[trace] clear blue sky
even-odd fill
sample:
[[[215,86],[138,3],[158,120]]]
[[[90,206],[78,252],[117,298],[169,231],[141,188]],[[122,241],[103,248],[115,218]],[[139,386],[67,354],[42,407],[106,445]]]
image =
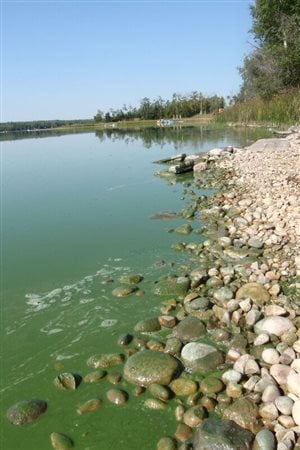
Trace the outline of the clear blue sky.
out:
[[[136,106],[145,95],[153,99],[160,95],[165,99],[170,98],[173,92],[186,93],[197,90],[206,94],[231,95],[237,92],[241,81],[237,70],[249,48],[249,30],[251,26],[249,0],[231,1],[224,0],[190,1],[71,1],[24,1],[2,0],[2,61],[1,68],[2,88],[1,121],[16,121],[20,120],[90,118],[100,109],[106,111],[110,108],[122,107],[124,103]]]

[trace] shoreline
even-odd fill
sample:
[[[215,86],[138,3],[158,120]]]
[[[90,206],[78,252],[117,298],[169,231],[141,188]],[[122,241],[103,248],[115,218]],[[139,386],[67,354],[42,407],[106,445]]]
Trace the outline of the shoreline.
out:
[[[257,449],[293,449],[300,443],[300,338],[300,228],[300,129],[293,129],[285,139],[266,139],[258,141],[246,149],[212,149],[203,160],[224,172],[225,187],[208,200],[208,205],[200,213],[200,220],[204,225],[204,240],[201,261],[211,260],[206,270],[204,265],[192,273],[192,283],[200,285],[191,292],[207,295],[213,305],[209,314],[188,312],[200,319],[208,319],[207,327],[211,321],[211,336],[220,334],[222,343],[227,347],[225,361],[230,366],[222,373],[223,390],[215,396],[216,408],[223,418],[231,420],[255,435],[247,443]],[[204,422],[194,435],[194,450],[200,449],[205,433]],[[190,291],[183,301],[184,312],[193,298]],[[208,284],[216,286],[207,290],[202,287]],[[206,169],[199,174],[200,180]]]

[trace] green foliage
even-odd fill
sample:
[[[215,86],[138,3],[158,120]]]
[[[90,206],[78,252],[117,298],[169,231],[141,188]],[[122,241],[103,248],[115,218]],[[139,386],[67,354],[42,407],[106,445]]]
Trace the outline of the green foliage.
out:
[[[6,122],[0,123],[0,133],[7,132],[13,132],[18,131],[22,132],[42,130],[49,130],[58,128],[62,127],[83,126],[87,126],[92,124],[91,120],[79,119],[81,120],[43,120],[35,121],[13,122]]]
[[[193,91],[192,93],[185,95],[174,93],[171,100],[165,100],[160,97],[156,99],[152,100],[148,97],[144,97],[137,108],[130,106],[123,105],[123,108],[114,110],[112,109],[105,113],[104,118],[105,122],[117,122],[117,121],[138,119],[147,120],[155,120],[165,118],[172,118],[191,117],[197,114],[209,114],[217,112],[220,108],[224,108],[224,98],[216,95],[212,96],[204,96],[201,92]],[[99,111],[93,119],[96,120]],[[101,120],[103,120],[103,113],[101,113]]]
[[[224,113],[217,118],[218,121],[243,123],[245,124],[251,122],[263,122],[272,125],[300,123],[300,89],[294,89],[287,93],[275,95],[270,99],[268,100],[257,97],[243,102],[237,102],[233,105],[225,109]]]
[[[251,30],[256,43],[255,50],[244,59],[244,63],[240,71],[243,79],[243,83],[238,100],[241,101],[257,96],[266,99],[270,98],[275,94],[281,93],[300,86],[300,4],[299,0],[256,0],[255,4],[251,7],[251,11],[253,22]]]

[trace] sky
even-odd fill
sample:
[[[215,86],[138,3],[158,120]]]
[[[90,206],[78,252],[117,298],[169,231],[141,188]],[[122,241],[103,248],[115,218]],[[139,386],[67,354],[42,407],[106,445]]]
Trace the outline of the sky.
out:
[[[47,119],[75,119],[92,118],[99,109],[106,112],[111,108],[121,108],[123,104],[137,106],[143,97],[169,99],[174,92],[186,94],[196,89],[206,95],[232,95],[237,93],[241,80],[237,67],[241,65],[244,57],[251,50],[249,31],[251,27],[249,0],[173,0],[90,1],[56,0],[23,1],[1,0],[1,122]]]

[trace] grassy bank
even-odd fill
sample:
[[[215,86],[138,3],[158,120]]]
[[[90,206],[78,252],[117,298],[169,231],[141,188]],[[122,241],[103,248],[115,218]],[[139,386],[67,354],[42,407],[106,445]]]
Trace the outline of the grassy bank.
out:
[[[242,103],[236,104],[225,109],[224,113],[217,118],[217,121],[222,122],[230,123],[230,122],[246,124],[253,123],[262,123],[268,125],[278,126],[283,125],[296,124],[300,122],[300,89],[296,89],[285,94],[278,95],[267,101],[266,100],[256,99]]]

